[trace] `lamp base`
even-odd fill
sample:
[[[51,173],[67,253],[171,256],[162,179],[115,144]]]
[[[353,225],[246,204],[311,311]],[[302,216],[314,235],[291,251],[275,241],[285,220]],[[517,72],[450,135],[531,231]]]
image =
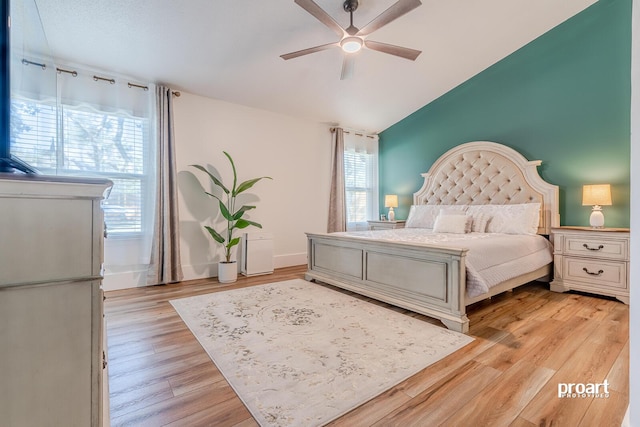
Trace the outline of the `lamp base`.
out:
[[[604,216],[600,206],[599,205],[595,205],[590,216],[590,225],[594,228],[603,228],[604,226]]]
[[[395,214],[393,208],[394,207],[390,207],[389,209],[388,216],[388,220],[390,221],[394,221],[395,219]]]

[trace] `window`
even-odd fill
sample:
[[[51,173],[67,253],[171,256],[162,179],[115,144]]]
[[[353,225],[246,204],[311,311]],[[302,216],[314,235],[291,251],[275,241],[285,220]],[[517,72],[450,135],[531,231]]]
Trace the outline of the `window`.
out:
[[[378,141],[377,137],[361,135],[345,131],[344,140],[345,149],[344,156],[345,189],[347,221],[347,230],[362,230],[367,229],[367,220],[374,219],[378,216]]]
[[[114,185],[109,197],[104,203],[105,220],[109,233],[113,235],[130,235],[142,232],[144,211],[143,195],[148,184],[148,169],[149,119],[145,117],[135,117],[124,112],[100,111],[92,108],[63,105],[50,104],[13,97],[11,105],[11,152],[43,173],[53,175],[105,177],[113,181]],[[59,114],[59,125],[55,114]]]

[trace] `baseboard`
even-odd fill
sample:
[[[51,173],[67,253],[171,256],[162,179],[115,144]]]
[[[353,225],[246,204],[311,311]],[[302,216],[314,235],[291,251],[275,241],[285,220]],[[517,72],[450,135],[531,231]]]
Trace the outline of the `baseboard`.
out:
[[[184,276],[183,280],[188,280],[203,279],[213,277],[217,277],[217,261],[216,263],[210,264],[182,265],[183,275]]]
[[[274,256],[274,268],[279,268],[295,266],[302,265],[307,265],[307,255],[305,251],[305,253],[291,254]]]
[[[147,274],[147,270],[136,270],[138,271],[116,272],[118,273],[110,272],[105,273],[102,286],[104,291],[110,291],[134,288],[147,286],[146,280]]]
[[[630,418],[630,404],[627,408],[625,415],[625,416],[622,422],[621,427],[631,427]]]
[[[183,270],[184,280],[191,280],[217,277],[217,263],[213,264],[183,265]],[[307,253],[299,253],[297,254],[277,255],[273,257],[273,264],[274,268],[281,268],[302,265],[307,265]]]
[[[136,271],[116,272],[106,272],[103,282],[103,290],[110,291],[148,286],[146,280],[147,270],[134,270]],[[193,280],[217,277],[217,263],[212,264],[182,265],[184,280]],[[273,261],[274,268],[282,268],[307,264],[307,253],[299,253],[274,256]]]

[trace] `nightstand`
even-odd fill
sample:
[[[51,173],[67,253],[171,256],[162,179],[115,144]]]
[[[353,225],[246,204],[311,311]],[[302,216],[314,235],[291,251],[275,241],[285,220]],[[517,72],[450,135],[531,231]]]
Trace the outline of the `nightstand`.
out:
[[[577,290],[597,294],[611,296],[629,305],[629,258],[630,236],[629,229],[623,228],[610,228],[596,229],[589,227],[576,227],[564,226],[551,229],[551,237],[554,247],[554,279],[549,286],[551,290],[557,292],[564,292],[570,290]]]
[[[404,228],[406,221],[404,220],[389,221],[369,220],[368,225],[369,230],[378,230],[397,229]]]

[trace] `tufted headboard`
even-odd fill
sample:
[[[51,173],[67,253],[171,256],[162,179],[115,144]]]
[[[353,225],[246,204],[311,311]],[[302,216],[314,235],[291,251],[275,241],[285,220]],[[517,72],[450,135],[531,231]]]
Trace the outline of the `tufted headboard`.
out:
[[[480,204],[516,204],[541,202],[540,223],[538,229],[538,234],[549,234],[551,227],[559,226],[559,191],[557,186],[548,183],[539,176],[537,169],[541,161],[529,161],[518,152],[506,146],[493,142],[478,141],[462,144],[451,149],[436,160],[427,173],[423,173],[424,184],[413,196],[413,204],[475,205]]]

